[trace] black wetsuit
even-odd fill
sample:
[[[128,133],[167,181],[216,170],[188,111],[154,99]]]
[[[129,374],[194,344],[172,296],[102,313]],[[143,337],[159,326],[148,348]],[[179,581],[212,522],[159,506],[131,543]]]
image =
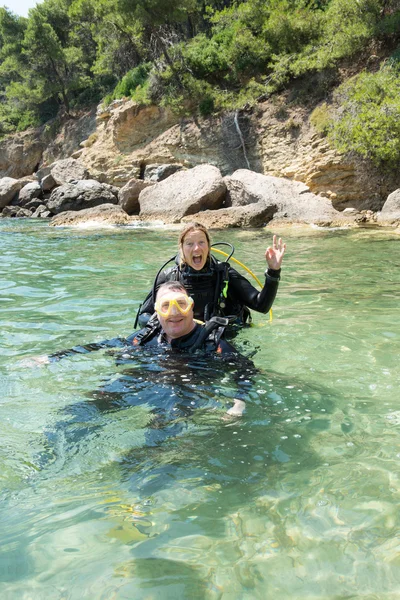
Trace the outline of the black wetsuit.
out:
[[[260,292],[244,277],[228,264],[219,262],[212,256],[203,269],[198,271],[186,265],[181,267],[178,263],[179,255],[176,259],[176,265],[163,271],[159,274],[155,283],[155,293],[161,285],[167,281],[179,281],[184,285],[188,293],[194,299],[194,312],[195,318],[205,321],[216,315],[226,317],[236,317],[243,324],[248,317],[250,309],[266,314],[270,309],[276,296],[280,277],[280,270],[268,269],[265,274],[265,283],[263,288]],[[143,326],[154,312],[153,291],[148,294],[140,309],[139,316],[139,324]],[[228,279],[227,293],[225,298],[222,292]]]
[[[155,321],[155,325],[151,330],[147,327],[133,333],[126,338],[115,338],[72,348],[60,351],[48,356],[51,361],[57,361],[65,357],[77,354],[83,354],[102,349],[119,348],[125,352],[133,348],[140,346],[152,348],[158,348],[164,351],[168,350],[185,352],[189,352],[194,349],[199,350],[208,354],[215,352],[219,354],[237,354],[236,349],[222,337],[224,331],[224,327],[214,326],[210,332],[206,331],[206,326],[197,323],[192,331],[188,334],[179,338],[167,341],[165,335],[157,321]]]

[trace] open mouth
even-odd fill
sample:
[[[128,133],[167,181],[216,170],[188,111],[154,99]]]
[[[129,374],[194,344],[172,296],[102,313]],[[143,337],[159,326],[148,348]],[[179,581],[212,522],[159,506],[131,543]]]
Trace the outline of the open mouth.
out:
[[[201,255],[193,255],[192,257],[192,261],[194,265],[201,265],[203,261],[203,256]]]

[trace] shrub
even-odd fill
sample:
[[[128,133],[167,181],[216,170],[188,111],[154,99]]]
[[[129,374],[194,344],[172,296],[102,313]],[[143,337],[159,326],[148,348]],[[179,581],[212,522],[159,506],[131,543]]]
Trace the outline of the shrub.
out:
[[[150,70],[152,66],[151,63],[143,63],[130,71],[119,81],[111,95],[112,96],[111,100],[120,98],[133,96],[139,86],[143,87],[148,78]]]
[[[200,100],[199,105],[199,110],[200,114],[204,117],[209,116],[214,111],[215,107],[214,98],[211,96],[206,95],[203,99]]]
[[[329,137],[339,150],[345,152],[353,151],[365,158],[369,159],[377,165],[392,167],[399,164],[400,158],[400,71],[397,66],[390,63],[385,65],[376,73],[362,73],[339,87],[336,94],[336,100],[340,106],[335,119],[331,123]]]
[[[315,128],[317,132],[324,136],[327,135],[330,127],[331,119],[328,107],[325,101],[323,103],[316,107],[313,111],[310,116],[310,121],[311,125]]]

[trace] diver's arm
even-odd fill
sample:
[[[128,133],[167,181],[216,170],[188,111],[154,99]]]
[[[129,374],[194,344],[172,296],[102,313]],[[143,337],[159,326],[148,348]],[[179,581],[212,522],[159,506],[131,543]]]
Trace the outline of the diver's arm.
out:
[[[129,342],[126,338],[111,338],[113,339],[108,339],[98,342],[75,346],[69,349],[59,351],[51,354],[47,356],[49,362],[55,362],[60,360],[63,358],[75,355],[76,354],[85,354],[107,348],[114,348],[118,347],[121,348],[127,346]]]
[[[62,350],[48,355],[40,355],[22,359],[20,362],[21,366],[32,367],[44,365],[59,361],[63,358],[75,355],[76,354],[84,354],[106,348],[126,347],[129,343],[128,339],[122,338],[114,338],[109,340],[104,340],[97,343],[93,343],[82,346],[76,346],[69,349]]]
[[[271,308],[276,296],[279,284],[280,276],[280,270],[274,270],[269,268],[265,273],[265,284],[261,291],[257,290],[248,280],[231,267],[229,269],[229,279],[228,294],[236,301],[238,301],[249,308],[266,314]]]

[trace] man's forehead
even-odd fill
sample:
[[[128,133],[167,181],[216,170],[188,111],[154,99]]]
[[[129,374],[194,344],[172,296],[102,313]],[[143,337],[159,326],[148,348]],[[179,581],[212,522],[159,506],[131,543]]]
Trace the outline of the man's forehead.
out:
[[[160,299],[161,297],[165,299],[175,299],[178,297],[188,297],[187,293],[182,290],[178,290],[164,289],[166,290],[161,289],[157,294],[157,299]]]

